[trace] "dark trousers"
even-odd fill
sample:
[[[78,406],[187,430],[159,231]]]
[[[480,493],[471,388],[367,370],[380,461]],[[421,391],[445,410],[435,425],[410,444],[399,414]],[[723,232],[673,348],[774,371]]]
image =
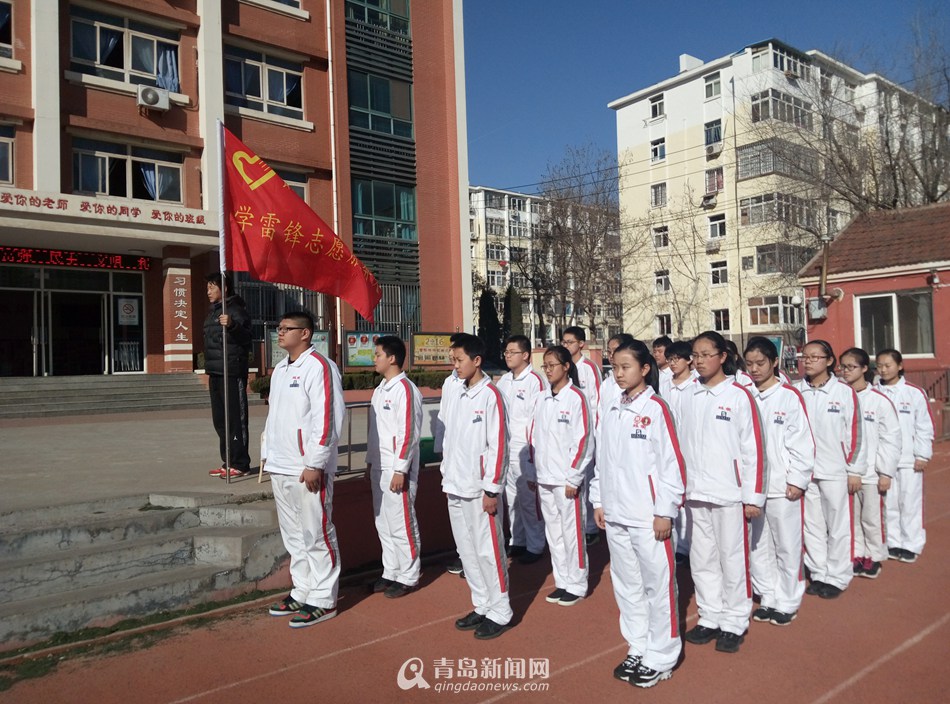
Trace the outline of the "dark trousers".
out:
[[[209,387],[212,410],[212,417],[215,429],[218,434],[222,467],[226,467],[227,439],[230,435],[230,467],[246,472],[250,470],[248,419],[248,404],[246,388],[246,378],[209,375]],[[225,406],[224,393],[225,383],[228,383],[228,409],[230,433],[225,431]]]

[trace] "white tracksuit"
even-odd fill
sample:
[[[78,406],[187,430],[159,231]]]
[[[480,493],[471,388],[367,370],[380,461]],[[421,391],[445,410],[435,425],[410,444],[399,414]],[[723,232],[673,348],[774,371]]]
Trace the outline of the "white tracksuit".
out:
[[[712,388],[698,382],[693,388],[693,394],[685,396],[682,408],[683,421],[678,430],[686,461],[687,473],[687,509],[691,513],[692,531],[689,555],[699,614],[699,625],[741,635],[747,630],[752,604],[752,592],[748,564],[748,526],[744,516],[744,503],[760,507],[765,504],[767,483],[763,434],[756,404],[748,390],[728,375],[725,380]]]
[[[372,486],[375,523],[382,548],[383,578],[408,586],[416,586],[420,576],[420,551],[419,530],[414,507],[419,474],[419,441],[422,423],[422,397],[417,387],[402,372],[389,380],[382,380],[374,391],[370,411],[367,462],[371,467],[370,477]],[[395,493],[389,489],[395,473],[405,475],[403,492]]]
[[[814,580],[845,590],[853,577],[852,539],[849,496],[847,488],[847,475],[863,476],[865,468],[861,461],[862,430],[857,396],[850,386],[831,376],[821,387],[814,387],[804,379],[798,382],[797,387],[804,399],[816,444],[816,458],[813,479],[805,494],[805,562]]]
[[[673,537],[657,542],[653,526],[654,518],[674,518],[684,501],[685,468],[671,412],[667,403],[649,388],[633,398],[618,397],[606,412],[598,428],[600,455],[591,488],[591,500],[595,507],[603,509],[610,556],[610,570],[615,598],[619,608],[621,633],[628,644],[628,655],[642,657],[643,665],[661,672],[671,670],[681,654]]]
[[[853,559],[868,558],[879,563],[888,557],[885,533],[885,500],[878,490],[879,476],[895,477],[901,450],[901,433],[898,415],[893,403],[879,390],[867,386],[857,393],[864,431],[859,462],[866,465],[861,490],[852,496],[852,530],[854,538]]]
[[[673,414],[674,421],[680,428],[681,418],[681,409],[684,396],[692,393],[693,386],[698,383],[698,373],[693,369],[686,381],[678,383],[674,380],[667,386],[665,394],[660,394],[668,403]],[[677,513],[674,523],[674,529],[676,537],[675,544],[676,552],[681,555],[689,556],[691,530],[692,531],[689,511],[685,508]]]
[[[594,425],[598,424],[600,419],[623,392],[617,383],[613,369],[603,379],[600,390],[599,405],[597,412],[597,417]]]
[[[586,481],[586,468],[590,463],[594,441],[594,425],[590,408],[585,397],[578,388],[569,381],[555,396],[549,387],[538,400],[530,436],[533,464],[528,466],[529,478],[537,484],[547,540],[550,550],[555,586],[577,596],[583,597],[587,595],[589,570],[584,533],[586,503],[589,487]],[[573,499],[568,499],[565,494],[566,484],[580,489]]]
[[[499,496],[498,509],[493,516],[483,510],[483,491],[499,494],[505,490],[505,474],[509,461],[509,433],[504,401],[499,391],[486,375],[475,384],[464,387],[448,409],[445,419],[444,453],[441,468],[443,478],[442,487],[447,496],[449,516],[458,552],[471,593],[474,610],[500,625],[508,624],[513,616],[509,602],[507,561],[504,553],[503,502]]]
[[[877,386],[895,405],[900,423],[902,438],[902,450],[897,472],[886,498],[887,538],[887,547],[907,550],[916,554],[921,553],[926,541],[926,533],[923,522],[923,488],[924,472],[915,472],[913,468],[916,459],[931,460],[935,429],[926,392],[921,388],[907,382],[902,376],[894,385],[881,385]]]
[[[663,398],[667,398],[668,391],[673,384],[674,373],[668,365],[667,367],[658,369],[658,392]]]
[[[815,445],[802,396],[795,388],[787,384],[776,383],[764,391],[759,391],[754,385],[749,389],[758,404],[766,442],[766,455],[769,479],[767,498],[762,515],[751,520],[751,545],[750,566],[754,591],[761,596],[761,607],[774,609],[787,615],[798,612],[804,592],[803,537],[804,498],[792,501],[786,498],[787,485],[791,485],[805,491],[811,479],[815,460]]]
[[[345,410],[340,372],[335,364],[311,347],[290,364],[288,357],[277,364],[271,379],[268,415],[262,437],[261,458],[270,474],[283,542],[290,556],[290,569],[293,585],[291,597],[299,602],[326,609],[335,608],[341,568],[336,533],[332,520],[333,481],[336,469],[338,446]],[[311,493],[299,479],[305,468],[324,469],[324,487],[318,494]]]
[[[507,373],[498,381],[497,386],[506,403],[510,434],[509,461],[506,483],[507,514],[510,526],[512,546],[522,546],[532,553],[542,554],[545,546],[544,524],[537,492],[529,489],[524,467],[531,461],[528,437],[537,401],[547,386],[547,382],[528,365],[516,378],[512,372]]]
[[[578,373],[580,389],[586,398],[591,412],[596,414],[599,410],[602,379],[600,370],[588,357],[582,357],[580,361],[576,363]],[[599,530],[594,522],[593,515],[593,510],[589,500],[589,493],[585,490],[586,513],[585,534],[596,534]],[[584,485],[588,487],[594,472],[596,447],[593,452],[585,472],[586,481]],[[598,422],[595,416],[594,425]]]
[[[437,453],[442,453],[445,433],[445,418],[450,412],[452,406],[464,389],[464,381],[460,379],[455,369],[451,373],[443,382],[441,390],[440,407],[434,427],[433,431],[434,435],[434,451]]]

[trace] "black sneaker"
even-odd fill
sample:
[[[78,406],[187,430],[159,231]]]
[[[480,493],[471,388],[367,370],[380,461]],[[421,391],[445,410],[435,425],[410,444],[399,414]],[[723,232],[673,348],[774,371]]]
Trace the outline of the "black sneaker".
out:
[[[825,599],[834,599],[840,596],[843,590],[833,585],[827,584],[823,584],[821,589],[818,593],[818,597]]]
[[[527,550],[517,558],[518,563],[526,565],[532,564],[538,561],[543,557],[543,553],[535,553]]]
[[[565,593],[565,590],[561,589],[556,589],[548,595],[545,599],[548,603],[558,603]]]
[[[888,558],[895,560],[900,560],[902,551],[902,549],[898,548],[888,548]]]
[[[485,616],[473,611],[465,616],[455,621],[455,627],[459,630],[465,631],[477,629],[482,622],[486,620]]]
[[[641,662],[638,666],[631,683],[638,687],[645,688],[652,687],[662,680],[670,679],[672,675],[672,670],[661,672],[657,671],[645,666]]]
[[[583,597],[570,593],[565,590],[560,598],[557,603],[561,606],[569,607],[574,605],[584,598]]]
[[[698,625],[685,633],[685,640],[691,643],[700,645],[708,643],[713,640],[718,638],[722,633],[720,629]]]
[[[304,605],[297,614],[290,621],[288,625],[292,628],[301,628],[311,626],[330,619],[337,615],[336,608],[326,608]]]
[[[880,576],[882,570],[882,566],[881,562],[873,561],[870,567],[863,569],[859,576],[871,579],[875,579]]]
[[[415,590],[415,587],[406,585],[395,581],[384,591],[384,597],[393,599],[405,596]]]
[[[474,638],[483,640],[492,639],[499,636],[510,628],[509,624],[501,625],[485,617],[482,622],[477,627],[474,634]]]
[[[299,612],[305,605],[295,600],[289,595],[280,601],[270,605],[268,613],[273,616],[290,616]]]
[[[903,548],[899,557],[899,561],[905,563],[913,563],[917,561],[918,556],[917,554]]]
[[[590,533],[585,535],[585,542],[587,546],[591,546],[599,543],[601,538],[599,532],[595,533]]]
[[[524,554],[527,550],[526,546],[518,545],[512,545],[508,547],[507,554],[508,556],[513,558],[518,557]]]
[[[385,592],[394,582],[391,580],[380,577],[371,585],[371,589],[373,593]]]
[[[447,571],[452,574],[462,574],[463,572],[462,562],[461,562],[460,558],[456,558],[448,563],[446,566]]]
[[[822,581],[812,580],[805,590],[805,594],[812,595],[820,595],[821,591],[826,585]]]
[[[773,609],[768,607],[758,607],[753,613],[752,617],[754,621],[761,622],[767,622],[771,620],[773,613],[775,613]]]
[[[786,613],[773,610],[770,619],[770,623],[777,626],[785,626],[790,625],[792,621],[797,617],[797,613]]]
[[[619,680],[632,683],[633,678],[641,661],[641,656],[635,655],[628,655],[626,659],[613,670],[613,676]]]
[[[863,558],[856,558],[853,562],[853,576],[864,576],[865,570]]]
[[[740,645],[744,642],[744,635],[739,635],[724,631],[717,637],[715,649],[720,652],[731,653],[737,653]]]

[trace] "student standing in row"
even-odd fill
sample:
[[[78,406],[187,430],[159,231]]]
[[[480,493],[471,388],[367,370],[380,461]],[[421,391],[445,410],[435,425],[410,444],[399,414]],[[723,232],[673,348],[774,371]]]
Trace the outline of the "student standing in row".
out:
[[[459,377],[457,369],[453,368],[452,372],[444,379],[441,390],[439,411],[434,424],[434,452],[442,455],[444,442],[445,428],[444,418],[448,416],[453,405],[464,388],[464,383]],[[465,577],[460,559],[457,555],[446,566],[447,572]],[[455,333],[450,336],[449,356],[454,365],[454,351],[452,347],[465,333]]]
[[[753,612],[753,620],[781,626],[789,625],[796,616],[804,594],[803,545],[803,495],[809,484],[814,467],[815,445],[801,394],[791,386],[781,382],[777,376],[779,359],[776,348],[768,338],[758,336],[750,339],[744,353],[747,371],[754,383],[750,390],[758,405],[764,430],[769,481],[763,514],[751,520],[751,575],[754,589],[761,597],[760,607]]]
[[[877,353],[877,370],[880,376],[879,388],[893,403],[897,410],[902,434],[902,450],[897,472],[886,499],[887,543],[890,558],[909,563],[915,562],[925,545],[926,533],[923,523],[923,473],[932,455],[932,446],[935,432],[926,391],[905,381],[901,352],[887,348]]]
[[[568,349],[555,345],[546,351],[543,360],[543,368],[550,384],[537,403],[530,438],[534,466],[532,479],[539,496],[555,582],[555,589],[545,601],[571,607],[587,595],[589,570],[584,532],[586,505],[586,470],[592,454],[594,428],[592,414],[586,398],[576,384],[577,371]]]
[[[669,367],[669,361],[665,353],[673,343],[671,339],[667,335],[662,335],[654,340],[652,344],[652,355],[655,361],[659,381],[658,392],[665,397],[665,393],[668,391],[673,375],[672,371]]]
[[[374,586],[374,592],[383,591],[387,598],[399,598],[409,593],[417,586],[420,576],[420,542],[415,507],[419,468],[419,441],[422,423],[422,398],[418,389],[403,371],[406,355],[406,344],[396,336],[382,336],[376,341],[374,359],[375,371],[383,377],[373,394],[370,411],[367,460],[367,467],[372,486],[375,522],[382,549],[383,574]]]
[[[644,688],[669,678],[682,650],[679,626],[672,523],[683,502],[685,468],[670,409],[656,392],[657,378],[654,360],[644,342],[634,341],[619,346],[614,354],[615,375],[623,392],[604,414],[598,429],[600,455],[591,489],[597,525],[606,532],[610,555],[611,580],[620,613],[620,630],[629,647],[627,657],[614,671],[614,677]]]
[[[600,404],[597,410],[598,420],[601,416],[623,392],[616,380],[613,368],[613,354],[620,345],[633,342],[634,338],[629,333],[620,333],[610,338],[607,343],[606,348],[608,362],[611,366],[611,370],[605,375],[601,385],[600,398]]]
[[[504,358],[509,370],[498,382],[497,386],[506,402],[510,430],[509,461],[505,492],[511,538],[509,555],[523,564],[532,564],[542,558],[545,545],[544,523],[540,510],[537,493],[528,486],[527,468],[530,452],[528,437],[536,406],[547,385],[544,379],[532,369],[530,362],[531,344],[527,337],[517,334],[506,340]]]
[[[491,639],[499,636],[508,629],[512,616],[508,595],[508,572],[505,554],[502,515],[503,504],[498,495],[504,490],[508,458],[509,433],[505,407],[501,394],[481,368],[485,353],[484,343],[477,336],[462,334],[453,343],[455,367],[465,387],[443,417],[445,425],[444,451],[441,469],[453,535],[471,593],[474,610],[454,623],[459,630],[474,630],[477,639]]]
[[[866,466],[861,489],[851,496],[852,531],[853,537],[852,560],[854,576],[874,579],[880,575],[882,563],[888,556],[884,533],[885,497],[890,488],[892,479],[897,470],[901,448],[901,432],[897,413],[892,402],[882,393],[868,385],[871,378],[869,354],[863,349],[853,347],[841,354],[840,366],[842,378],[857,394],[861,419],[864,429],[859,464]]]
[[[816,458],[813,479],[805,493],[805,562],[812,579],[805,593],[828,599],[837,598],[849,585],[853,576],[851,557],[851,525],[849,496],[860,490],[865,469],[862,463],[861,442],[862,427],[857,396],[853,390],[833,376],[836,359],[830,344],[823,340],[812,340],[803,349],[804,377],[797,386],[804,399],[816,444]]]
[[[686,641],[701,645],[715,639],[717,651],[733,653],[738,651],[747,631],[752,603],[751,583],[748,568],[748,519],[760,517],[767,485],[762,431],[755,402],[747,389],[736,383],[724,338],[718,332],[706,331],[693,341],[693,359],[701,380],[683,403],[680,434],[687,465],[687,505],[692,521],[690,561],[699,615],[699,624],[685,634]]]

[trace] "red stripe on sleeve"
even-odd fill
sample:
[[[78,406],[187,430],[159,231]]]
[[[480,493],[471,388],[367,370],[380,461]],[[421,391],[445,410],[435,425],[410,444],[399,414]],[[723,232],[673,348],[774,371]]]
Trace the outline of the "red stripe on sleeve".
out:
[[[582,417],[584,436],[578,446],[578,449],[572,461],[571,465],[572,469],[577,469],[577,466],[584,453],[589,440],[589,423],[587,401],[581,391],[572,385],[570,388],[576,393],[579,398],[580,404],[582,411]]]
[[[733,385],[743,391],[750,405],[756,450],[756,468],[755,493],[763,493],[764,471],[764,460],[762,432],[757,406],[753,397],[747,388],[737,383]]]
[[[402,448],[399,454],[399,459],[407,459],[412,440],[413,420],[413,398],[408,380],[403,378],[402,383],[406,398],[406,407],[405,420],[404,439]]]
[[[859,408],[859,402],[855,391],[851,388],[854,410],[852,416],[850,450],[846,458],[846,463],[850,465],[854,459],[857,448],[857,442],[859,430],[858,427],[860,411]]]
[[[686,482],[686,467],[684,458],[681,451],[671,412],[666,401],[654,393],[650,398],[659,405],[663,414],[667,428],[669,437],[679,468],[683,485],[685,492]]]
[[[498,438],[497,443],[498,447],[496,457],[495,470],[493,476],[493,484],[498,484],[500,480],[503,467],[503,458],[505,447],[505,437],[506,421],[504,409],[504,402],[499,391],[493,384],[489,382],[488,387],[494,395],[497,407],[498,423]]]
[[[543,392],[544,390],[544,384],[542,379],[540,375],[536,372],[532,370],[531,373],[532,374],[538,379],[539,387],[539,392]]]
[[[817,453],[817,445],[814,439],[814,435],[810,423],[810,421],[804,399],[800,391],[790,384],[786,382],[783,386],[793,392],[800,404],[811,436],[813,445],[815,448],[813,455]]]
[[[323,381],[324,389],[324,407],[323,411],[324,423],[323,431],[319,444],[323,446],[329,446],[329,442],[331,423],[333,410],[332,397],[332,375],[328,362],[319,354],[312,351],[311,356],[317,360],[323,367],[324,377]]]

